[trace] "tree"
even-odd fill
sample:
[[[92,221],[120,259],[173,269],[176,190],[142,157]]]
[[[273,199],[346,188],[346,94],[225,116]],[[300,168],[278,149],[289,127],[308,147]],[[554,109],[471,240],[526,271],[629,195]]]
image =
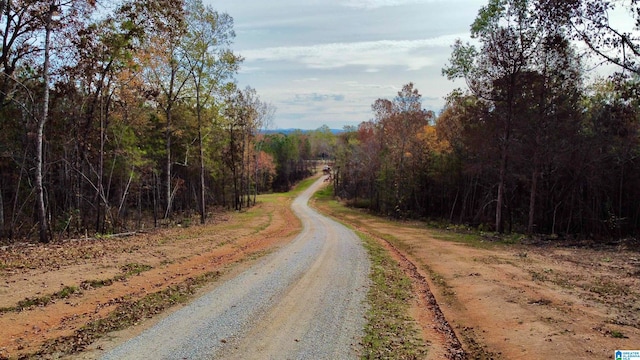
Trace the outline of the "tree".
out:
[[[402,87],[392,104],[391,116],[382,119],[384,145],[388,155],[389,166],[391,166],[394,202],[393,206],[396,216],[400,215],[409,208],[408,202],[412,192],[412,177],[407,175],[418,163],[419,152],[417,135],[429,122],[433,114],[422,109],[421,96],[410,82]]]
[[[43,175],[44,153],[43,147],[44,135],[44,127],[48,120],[49,112],[50,61],[51,51],[51,35],[54,30],[62,24],[59,17],[64,16],[69,18],[78,17],[81,7],[73,6],[73,2],[68,2],[53,0],[42,4],[39,10],[41,22],[44,29],[43,62],[42,72],[44,92],[43,90],[42,112],[37,121],[36,146],[36,156],[35,179],[37,210],[39,225],[39,238],[41,242],[49,242],[48,223],[44,193]],[[92,1],[86,5],[96,5]],[[63,15],[64,9],[67,9],[67,13]]]
[[[73,38],[71,52],[76,60],[75,64],[67,63],[66,73],[69,78],[67,88],[75,90],[74,96],[87,96],[81,101],[86,104],[80,108],[84,111],[77,120],[76,133],[77,139],[75,155],[76,159],[66,159],[72,166],[80,179],[75,186],[79,188],[79,183],[86,182],[95,192],[94,203],[99,204],[96,209],[95,230],[99,232],[106,232],[106,217],[112,225],[119,214],[113,214],[109,195],[111,188],[112,172],[105,175],[106,149],[109,145],[109,128],[115,104],[126,97],[120,98],[118,93],[121,88],[121,81],[140,87],[137,77],[137,71],[132,71],[137,65],[133,59],[136,45],[140,44],[148,31],[139,19],[128,15],[128,4],[123,4],[116,12],[87,25],[78,31],[78,38]],[[91,147],[92,141],[98,142],[98,147]],[[98,134],[93,135],[97,126]],[[80,194],[79,189],[75,189],[76,194]],[[122,195],[126,197],[126,190]],[[76,208],[81,208],[79,203]]]
[[[545,34],[542,27],[530,13],[530,2],[525,0],[490,0],[488,5],[482,8],[471,27],[472,35],[482,42],[482,51],[477,51],[473,45],[463,45],[459,40],[454,44],[449,66],[442,71],[450,79],[461,77],[465,79],[476,96],[494,104],[495,108],[490,117],[496,131],[492,137],[496,144],[499,155],[498,164],[498,176],[495,217],[495,227],[498,232],[504,232],[504,219],[505,195],[511,147],[518,132],[517,102],[521,97],[522,76],[532,69],[532,60]]]
[[[173,121],[174,109],[184,95],[183,91],[190,78],[191,69],[186,61],[186,54],[181,47],[187,32],[183,1],[165,1],[157,6],[163,6],[155,20],[156,30],[149,38],[144,56],[148,85],[156,96],[156,101],[164,116],[165,157],[164,166],[165,173],[164,178],[164,218],[168,218],[171,214],[172,208],[172,203],[179,186],[173,186],[172,167],[173,163],[172,154],[172,140],[176,130]]]
[[[310,139],[312,150],[311,150],[313,155],[323,160],[327,160],[331,158],[331,154],[334,146],[335,146],[335,136],[327,125],[324,125],[319,128],[310,132]]]
[[[358,129],[339,135],[339,148],[336,152],[336,167],[339,173],[336,179],[336,190],[341,196],[353,199],[356,203],[359,198],[364,198],[370,208],[395,217],[402,217],[419,213],[426,207],[422,196],[425,192],[422,174],[426,171],[428,152],[426,131],[435,114],[422,108],[421,96],[413,84],[405,84],[393,100],[379,99],[372,105],[375,119],[359,124]]]
[[[195,109],[197,121],[197,131],[200,166],[200,223],[205,223],[206,212],[205,207],[205,158],[203,142],[203,109],[214,105],[215,95],[238,69],[239,64],[242,59],[238,56],[233,54],[229,48],[234,37],[232,18],[226,14],[220,14],[209,7],[204,6],[200,0],[192,0],[187,2],[188,32],[186,37],[185,52],[193,83],[193,90],[195,94]]]
[[[16,71],[27,61],[33,61],[41,49],[33,42],[43,28],[43,20],[42,16],[47,14],[42,13],[43,2],[28,0],[17,1],[13,0],[0,1],[0,20],[3,31],[0,32],[0,37],[2,41],[2,50],[0,54],[0,64],[2,64],[2,79],[0,79],[0,108],[4,107],[8,102],[13,100],[12,94],[19,85],[19,81],[14,76]]]
[[[241,58],[230,50],[233,34],[231,17],[216,12],[196,0],[183,1],[159,0],[145,1],[125,0],[96,12],[93,0],[75,1],[64,0],[39,1],[14,0],[0,2],[0,16],[2,44],[0,90],[0,237],[29,236],[34,228],[44,242],[58,235],[75,236],[91,232],[108,232],[142,226],[147,211],[153,211],[155,226],[160,206],[167,218],[174,211],[187,215],[195,209],[203,216],[209,204],[225,203],[225,186],[231,183],[230,168],[222,161],[224,152],[235,155],[238,206],[255,204],[258,189],[268,191],[272,183],[274,161],[261,151],[258,130],[270,121],[275,108],[260,100],[253,89],[242,91],[242,116],[224,120],[224,97],[221,92],[233,88],[232,79]],[[230,137],[226,125],[235,121],[237,126]],[[128,223],[134,206],[138,224]],[[232,141],[234,152],[222,151]],[[212,195],[203,196],[208,186]]]
[[[248,172],[250,143],[255,133],[258,114],[255,105],[256,95],[254,89],[248,88],[243,91],[238,89],[231,93],[225,104],[224,113],[227,122],[224,126],[228,132],[228,143],[225,150],[224,157],[226,165],[230,169],[232,174],[233,190],[234,195],[233,200],[234,210],[241,210],[244,206],[244,200],[246,196],[248,206],[249,193]]]
[[[271,155],[275,161],[276,165],[276,175],[273,184],[273,191],[288,191],[294,183],[305,178],[313,173],[309,161],[312,157],[311,152],[311,144],[308,136],[300,131],[295,131],[288,134],[281,133],[277,134],[265,135],[262,146],[265,152]]]
[[[636,1],[594,0],[539,0],[538,9],[540,16],[545,18],[552,26],[564,28],[574,39],[582,42],[598,57],[604,61],[614,64],[622,69],[640,75],[640,37],[637,32],[640,25],[640,2]],[[621,16],[625,13],[634,20],[633,28],[624,28],[624,22],[616,22],[611,18],[614,14]]]

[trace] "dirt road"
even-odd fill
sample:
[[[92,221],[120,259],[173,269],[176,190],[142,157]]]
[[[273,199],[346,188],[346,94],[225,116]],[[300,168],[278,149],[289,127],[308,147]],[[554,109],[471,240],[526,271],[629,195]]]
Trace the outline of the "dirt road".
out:
[[[208,225],[154,230],[131,237],[109,237],[41,244],[17,244],[0,247],[0,359],[34,358],[96,359],[157,323],[158,313],[183,306],[184,300],[176,300],[194,279],[205,277],[205,288],[220,288],[222,293],[238,292],[240,300],[221,303],[226,294],[205,296],[190,307],[212,308],[211,315],[217,311],[232,319],[250,299],[256,302],[255,322],[245,320],[243,326],[230,322],[209,333],[213,358],[270,357],[275,346],[284,349],[297,358],[322,358],[313,350],[337,359],[356,355],[353,345],[361,327],[361,300],[343,303],[339,290],[330,290],[342,279],[346,280],[339,288],[354,292],[348,298],[364,299],[367,279],[346,279],[333,271],[351,271],[348,260],[331,265],[332,256],[365,257],[356,240],[306,209],[306,198],[313,189],[294,204],[306,226],[303,235],[296,237],[302,227],[290,208],[292,196],[285,194],[265,195],[251,211],[236,213],[217,213]],[[554,358],[611,359],[614,349],[634,349],[640,342],[640,243],[627,242],[599,247],[553,242],[538,244],[494,244],[492,240],[469,240],[449,232],[430,229],[421,223],[389,221],[339,206],[329,207],[315,201],[326,212],[386,245],[401,261],[403,256],[412,262],[432,293],[468,357],[475,359],[541,359]],[[415,298],[407,300],[429,346],[426,359],[445,359],[452,348],[439,327],[440,323],[429,311],[433,304],[423,302],[421,282],[416,280]],[[277,291],[277,279],[242,294],[245,285],[279,273],[293,273]],[[190,324],[171,328],[173,333],[187,332],[198,338],[198,326],[206,326],[202,316],[193,316]],[[345,314],[354,320],[338,319],[332,324],[352,324],[354,328],[343,330],[311,322],[312,317],[328,319]],[[334,229],[310,239],[309,234],[324,226]],[[324,344],[338,344],[344,355],[333,353]],[[169,345],[176,339],[172,335],[157,344]],[[305,291],[308,283],[317,283],[320,288]],[[272,254],[272,250],[286,246],[282,252]],[[194,341],[189,346],[205,348]],[[355,266],[367,268],[367,261]],[[236,325],[237,331],[225,329]],[[279,268],[284,263],[290,270]],[[206,294],[203,287],[197,293]]]
[[[364,323],[365,307],[364,302],[368,287],[369,260],[357,236],[345,227],[319,214],[307,206],[308,198],[323,184],[320,179],[293,202],[292,208],[302,222],[303,230],[290,244],[265,258],[239,275],[221,285],[189,305],[177,311],[140,335],[105,354],[103,359],[138,359],[142,358],[185,359],[237,358],[248,359],[290,358],[303,359],[344,359],[357,357],[358,345]]]

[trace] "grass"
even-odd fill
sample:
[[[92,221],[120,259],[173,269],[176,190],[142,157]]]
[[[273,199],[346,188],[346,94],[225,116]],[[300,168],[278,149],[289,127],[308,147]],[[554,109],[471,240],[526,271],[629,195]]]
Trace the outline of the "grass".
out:
[[[90,322],[69,336],[53,339],[44,344],[36,353],[20,356],[24,359],[56,358],[62,356],[77,353],[108,333],[130,327],[167,309],[175,304],[184,303],[191,299],[198,289],[218,278],[221,272],[215,271],[197,277],[188,279],[181,283],[137,299],[123,298],[115,299],[119,304],[116,309],[104,318]],[[85,289],[104,287],[151,269],[148,265],[133,263],[121,267],[121,273],[109,279],[86,280],[81,283],[80,288]],[[267,224],[262,223],[253,228],[257,232],[265,229],[273,220],[273,213],[258,207],[254,207],[238,214],[241,225],[233,224],[222,226],[217,224],[216,231],[221,231],[238,226],[247,226],[247,222],[255,218],[265,216]],[[293,198],[309,187],[318,178],[302,181],[291,193],[259,195],[258,201],[266,203],[280,203],[283,198]],[[76,286],[38,299],[25,299],[25,302],[20,304],[22,308],[51,303],[55,299],[81,291]],[[194,226],[182,229],[179,237],[184,238],[194,237],[195,232],[201,233],[206,228]],[[265,251],[251,255],[247,260],[253,260],[271,251]],[[160,244],[164,242],[176,241],[177,236],[173,236],[159,240]],[[15,306],[4,311],[19,311]]]
[[[331,184],[316,193],[314,197],[317,201],[322,203],[322,207],[326,210],[327,214],[340,219],[349,218],[348,222],[356,226],[361,226],[365,220],[370,220],[386,222],[403,227],[412,227],[422,229],[435,239],[459,243],[481,249],[491,249],[503,245],[510,245],[519,243],[524,237],[520,234],[501,235],[493,233],[487,233],[460,226],[451,225],[445,226],[444,224],[431,222],[427,223],[421,222],[399,222],[385,219],[380,216],[370,214],[363,210],[345,206],[336,201],[333,201],[333,188]],[[394,246],[402,248],[403,244],[393,239],[389,239],[387,234],[376,234],[374,235],[383,238],[392,242]]]
[[[138,275],[141,273],[152,269],[152,267],[148,265],[144,264],[134,263],[130,263],[125,265],[121,268],[124,278],[130,277],[131,276]]]
[[[65,286],[60,290],[54,293],[34,298],[26,298],[18,302],[15,306],[7,307],[0,308],[0,314],[11,312],[19,312],[26,309],[33,307],[41,307],[46,306],[58,300],[68,298],[72,295],[77,293],[80,291],[78,287],[72,286]]]
[[[303,192],[311,186],[319,178],[314,176],[303,180],[296,184],[294,188],[286,194],[290,197],[294,198],[301,194]]]
[[[358,233],[368,251],[372,265],[370,276],[371,285],[367,298],[369,309],[366,316],[367,320],[363,342],[363,350],[362,359],[385,359],[389,358],[406,359],[417,359],[426,357],[426,346],[418,333],[417,325],[409,315],[409,302],[412,296],[412,288],[411,281],[402,271],[396,261],[391,258],[385,249],[381,247],[377,241],[361,233]]]
[[[184,303],[190,300],[199,288],[215,280],[221,275],[219,271],[207,273],[197,277],[188,279],[181,283],[154,293],[148,294],[142,298],[135,300],[121,298],[116,300],[120,303],[107,317],[90,322],[69,336],[54,339],[44,344],[38,352],[21,357],[25,359],[39,359],[45,357],[57,357],[81,352],[94,342],[110,332],[124,329],[137,324],[146,318],[150,318],[177,304]],[[123,280],[130,276],[134,276],[151,269],[151,267],[143,264],[131,263],[120,268],[122,273],[110,279],[88,280],[82,283],[84,288],[108,286],[114,282]],[[260,224],[254,229],[256,232],[265,229],[272,220],[273,214],[259,208],[251,208],[246,211],[237,214],[240,218],[239,224],[226,225],[222,227],[218,226],[216,231],[220,231],[237,226],[245,226],[253,219],[263,216],[267,218],[267,224]],[[284,197],[293,198],[310,186],[316,179],[309,179],[299,184],[292,193],[259,195],[258,200],[265,203],[278,202]],[[198,227],[190,227],[181,234],[186,238],[191,237]],[[254,259],[268,253],[269,251],[254,254],[247,260]],[[176,241],[174,236],[166,241]]]
[[[121,269],[122,274],[117,275],[113,278],[109,279],[89,280],[82,281],[79,286],[65,286],[60,290],[54,293],[34,298],[26,298],[20,301],[14,306],[0,308],[0,314],[11,312],[19,312],[32,307],[43,307],[51,304],[58,300],[68,298],[74,294],[80,294],[82,289],[86,290],[92,288],[98,288],[111,285],[117,281],[122,281],[129,277],[137,275],[152,268],[151,266],[143,264],[133,263],[124,265]]]
[[[616,338],[620,339],[629,338],[621,332],[620,331],[612,330],[611,332],[611,336],[612,338]]]
[[[72,335],[54,339],[45,343],[38,352],[20,357],[24,359],[39,359],[52,355],[56,357],[81,352],[94,342],[110,332],[124,329],[137,324],[146,318],[150,318],[177,304],[184,303],[192,298],[197,290],[220,276],[220,271],[206,273],[197,277],[188,279],[178,284],[157,292],[149,294],[138,300],[119,299],[120,305],[106,317],[89,323],[77,330]]]
[[[246,227],[246,223],[253,219],[266,216],[268,220],[253,228],[253,232],[258,233],[266,229],[273,222],[273,210],[265,213],[266,210],[258,210],[254,207],[248,208],[238,214],[240,220],[237,224],[230,227],[236,229]],[[280,193],[260,194],[257,198],[257,203],[262,203],[269,204],[281,202],[283,198],[293,199],[313,184],[317,178],[308,178],[299,183],[290,191],[286,193]]]
[[[488,233],[453,225],[447,228],[434,228],[427,225],[427,229],[432,237],[439,240],[449,241],[468,245],[469,246],[480,249],[493,249],[499,246],[517,245],[526,237],[524,235],[515,233],[509,234]]]
[[[425,358],[427,351],[427,347],[418,331],[418,326],[409,314],[410,301],[413,296],[411,280],[406,276],[398,264],[376,240],[363,233],[356,231],[368,252],[371,263],[371,270],[370,275],[371,285],[367,296],[368,310],[366,316],[365,334],[362,342],[363,346],[362,359],[416,359]],[[344,207],[337,202],[333,200],[333,191],[330,185],[316,192],[313,199],[322,204],[322,208],[332,216],[342,222],[348,217],[348,222],[361,226],[359,219],[368,215],[353,209]],[[385,234],[374,234],[376,235],[385,238]]]

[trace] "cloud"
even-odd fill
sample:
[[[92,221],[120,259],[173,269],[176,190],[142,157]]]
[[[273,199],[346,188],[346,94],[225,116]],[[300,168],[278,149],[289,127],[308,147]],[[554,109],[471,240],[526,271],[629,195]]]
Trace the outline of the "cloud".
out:
[[[301,83],[316,82],[320,80],[319,78],[315,77],[308,77],[310,78],[297,79],[291,80],[295,83]]]
[[[484,5],[487,0],[346,0],[341,2],[341,5],[347,7],[357,9],[364,9],[369,10],[392,7],[398,7],[408,5],[431,4],[438,3],[451,5],[452,2],[460,2],[466,4],[476,3],[479,5]]]
[[[433,0],[347,0],[343,5],[347,7],[363,9],[374,9],[383,7],[400,6],[400,5],[415,4],[433,2]]]
[[[293,97],[292,103],[298,103],[321,102],[325,102],[330,101],[341,102],[345,100],[345,95],[341,94],[332,94],[310,93],[305,94],[295,94],[294,99]]]
[[[385,85],[366,83],[362,83],[357,81],[349,80],[350,81],[346,81],[342,82],[342,85],[352,88],[361,89],[359,90],[365,89],[369,90],[374,89],[372,90],[380,89],[391,90],[395,91],[400,90],[400,88],[396,86],[392,85]]]
[[[359,42],[319,44],[308,46],[276,47],[248,50],[241,52],[247,62],[251,63],[265,61],[283,61],[296,62],[312,69],[335,69],[350,66],[364,66],[366,72],[379,71],[381,67],[392,66],[400,66],[412,71],[421,69],[434,64],[433,56],[436,52],[434,48],[450,47],[457,38],[468,38],[469,34],[454,34],[427,39],[411,40],[386,40]]]
[[[238,72],[241,73],[249,73],[258,71],[263,70],[261,69],[263,68],[254,66],[255,67],[248,66],[244,66],[242,63],[241,65]]]

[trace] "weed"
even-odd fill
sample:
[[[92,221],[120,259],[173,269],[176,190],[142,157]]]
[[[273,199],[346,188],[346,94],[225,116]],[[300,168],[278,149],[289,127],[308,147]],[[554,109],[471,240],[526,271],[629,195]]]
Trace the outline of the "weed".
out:
[[[81,281],[80,287],[84,289],[88,289],[93,288],[95,289],[103,287],[112,285],[114,281],[113,279],[101,279],[99,280],[86,280],[82,282]]]
[[[60,299],[68,298],[71,295],[78,292],[80,288],[73,286],[65,286],[63,289],[54,294],[54,297]]]
[[[77,293],[80,291],[78,287],[72,286],[66,286],[62,288],[62,289],[55,293],[35,298],[26,298],[19,301],[15,306],[7,307],[0,308],[0,314],[11,312],[19,312],[26,309],[33,307],[40,306],[46,306],[60,299],[64,299],[69,297],[73,294]]]
[[[370,278],[372,282],[367,298],[370,307],[366,316],[368,321],[365,327],[365,335],[363,341],[363,359],[380,358],[386,358],[389,354],[393,354],[395,358],[423,358],[426,354],[426,346],[418,334],[416,325],[408,315],[409,301],[412,295],[411,281],[402,271],[399,266],[377,242],[364,235],[359,233],[364,242],[372,263]]]
[[[181,283],[155,293],[149,294],[139,300],[131,301],[123,300],[118,307],[105,318],[94,321],[75,331],[73,335],[54,339],[45,343],[37,353],[23,356],[24,359],[32,359],[49,358],[50,354],[68,355],[83,351],[88,346],[111,331],[121,330],[134,325],[163,311],[176,304],[185,302],[192,297],[199,288],[219,277],[220,273],[216,271],[204,274],[195,278],[190,278]]]
[[[530,271],[532,278],[533,281],[540,281],[544,282],[549,280],[548,279],[547,276],[539,272],[534,271]]]
[[[133,263],[129,263],[129,264],[124,265],[121,269],[124,274],[125,277],[127,277],[140,274],[141,273],[149,270],[153,268],[149,265]]]
[[[616,338],[622,339],[625,338],[629,338],[622,333],[622,332],[614,330],[613,329],[610,333],[611,337]]]

